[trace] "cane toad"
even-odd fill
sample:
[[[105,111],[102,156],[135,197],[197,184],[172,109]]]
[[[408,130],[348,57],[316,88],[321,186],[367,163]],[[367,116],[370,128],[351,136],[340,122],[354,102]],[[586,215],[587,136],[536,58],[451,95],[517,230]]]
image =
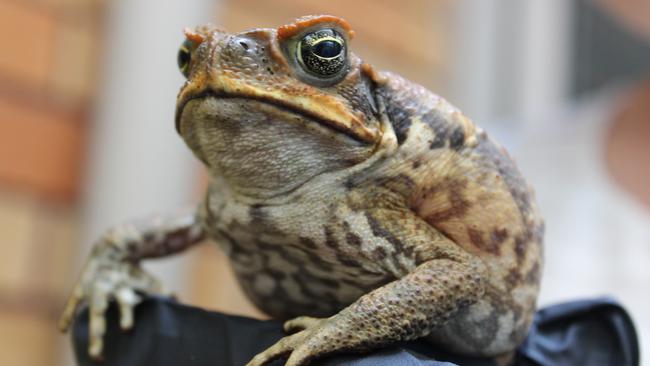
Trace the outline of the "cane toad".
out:
[[[122,328],[133,327],[133,306],[140,301],[136,291],[161,292],[162,286],[139,267],[139,260],[178,253],[207,237],[213,239],[228,255],[241,286],[253,303],[274,318],[286,319],[285,330],[290,334],[250,361],[249,365],[261,365],[287,355],[287,365],[304,365],[316,358],[338,352],[363,352],[396,342],[423,337],[455,353],[480,356],[498,356],[512,351],[523,340],[534,312],[542,262],[543,224],[531,190],[504,149],[447,101],[418,85],[390,72],[377,71],[349,50],[353,32],[347,22],[334,16],[308,16],[276,29],[256,29],[233,35],[210,25],[186,31],[186,39],[179,53],[179,65],[187,80],[177,97],[176,128],[192,151],[206,166],[211,178],[206,197],[195,212],[122,225],[109,230],[96,245],[62,316],[61,327],[67,328],[80,301],[90,302],[90,355],[101,356],[105,311],[109,297],[120,305]]]

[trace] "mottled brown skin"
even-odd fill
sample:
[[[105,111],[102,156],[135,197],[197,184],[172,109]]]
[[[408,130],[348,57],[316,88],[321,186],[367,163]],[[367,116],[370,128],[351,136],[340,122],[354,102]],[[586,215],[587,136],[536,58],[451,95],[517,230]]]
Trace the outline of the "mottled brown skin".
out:
[[[306,73],[295,60],[295,45],[307,32],[332,27],[350,41],[350,28],[342,19],[327,17],[306,17],[279,29],[259,29],[232,35],[211,27],[201,27],[187,37],[195,42],[187,82],[179,93],[176,126],[192,151],[205,163],[212,178],[207,195],[192,225],[201,226],[201,232],[215,240],[229,256],[243,290],[258,307],[276,318],[289,319],[284,327],[291,334],[252,360],[248,365],[263,365],[276,358],[288,355],[287,365],[304,365],[315,358],[338,352],[362,352],[400,341],[424,337],[454,352],[479,356],[497,356],[509,353],[523,340],[534,312],[541,271],[543,225],[531,191],[507,153],[449,103],[425,89],[392,73],[378,72],[349,52],[345,72],[335,80],[320,79]],[[79,298],[92,298],[92,280],[81,281]],[[198,240],[196,236],[173,248],[186,248]]]

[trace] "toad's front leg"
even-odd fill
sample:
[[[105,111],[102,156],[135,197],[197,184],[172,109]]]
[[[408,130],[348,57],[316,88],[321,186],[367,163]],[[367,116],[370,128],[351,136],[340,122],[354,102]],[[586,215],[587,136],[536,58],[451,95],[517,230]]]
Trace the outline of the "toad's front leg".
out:
[[[288,321],[285,325],[286,331],[304,329],[282,339],[265,351],[257,355],[247,366],[265,365],[272,360],[289,354],[287,366],[307,365],[311,359],[339,352],[361,352],[371,350],[390,343],[415,339],[428,335],[431,329],[442,324],[459,308],[473,303],[482,293],[482,281],[484,270],[482,262],[459,250],[450,257],[430,260],[419,265],[414,271],[398,280],[377,289],[365,295],[349,306],[330,318],[322,319],[303,317]]]

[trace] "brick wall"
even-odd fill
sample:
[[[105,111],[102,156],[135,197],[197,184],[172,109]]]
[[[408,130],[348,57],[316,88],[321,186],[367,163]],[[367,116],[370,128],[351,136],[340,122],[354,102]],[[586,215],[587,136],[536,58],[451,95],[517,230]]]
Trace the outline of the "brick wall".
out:
[[[77,199],[82,173],[88,117],[91,110],[99,46],[103,4],[99,1],[79,0],[0,0],[0,40],[3,50],[0,54],[0,240],[2,252],[0,256],[0,365],[53,365],[58,357],[60,336],[56,330],[56,320],[69,286],[70,269],[76,255],[77,219]]]

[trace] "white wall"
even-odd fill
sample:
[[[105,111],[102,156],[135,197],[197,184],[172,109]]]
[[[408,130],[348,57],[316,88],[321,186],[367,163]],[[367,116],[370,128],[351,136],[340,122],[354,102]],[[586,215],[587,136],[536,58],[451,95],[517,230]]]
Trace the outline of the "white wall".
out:
[[[187,207],[192,201],[198,174],[195,160],[176,132],[174,126],[174,112],[176,95],[184,80],[176,65],[177,50],[183,40],[182,28],[208,22],[216,13],[217,0],[168,0],[163,2],[156,0],[115,0],[107,3],[109,8],[105,32],[105,47],[101,63],[103,70],[97,101],[95,116],[90,134],[89,158],[86,164],[85,189],[83,197],[81,239],[85,246],[78,263],[79,270],[94,240],[110,225],[153,213]],[[164,260],[147,266],[166,284],[181,295],[189,287],[184,284],[187,264],[181,257],[171,260]],[[73,365],[69,345],[65,345],[66,353],[61,365]]]
[[[184,38],[182,31],[184,27],[208,22],[212,18],[214,1],[206,0],[188,2],[179,0],[161,2],[156,0],[120,0],[111,2],[106,33],[106,50],[102,62],[104,69],[92,131],[83,212],[83,242],[89,244],[109,226],[136,217],[186,207],[191,203],[197,176],[197,163],[174,129],[174,114],[176,95],[184,80],[177,67],[176,60],[177,51]],[[183,281],[180,268],[176,266],[155,266],[156,271],[171,286],[179,288]]]
[[[569,54],[571,1],[561,0],[461,0],[456,2],[454,29],[450,32],[453,61],[449,99],[457,105],[480,125],[493,132],[497,137],[502,136],[506,145],[514,143],[511,133],[520,122],[563,103],[567,94],[567,75],[569,64]]]

